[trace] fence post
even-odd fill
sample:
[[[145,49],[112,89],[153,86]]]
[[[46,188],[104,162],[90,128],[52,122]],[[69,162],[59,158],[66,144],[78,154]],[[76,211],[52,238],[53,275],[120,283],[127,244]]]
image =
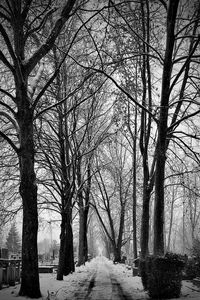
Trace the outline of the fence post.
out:
[[[2,285],[3,275],[3,267],[0,266],[0,291],[2,289]]]

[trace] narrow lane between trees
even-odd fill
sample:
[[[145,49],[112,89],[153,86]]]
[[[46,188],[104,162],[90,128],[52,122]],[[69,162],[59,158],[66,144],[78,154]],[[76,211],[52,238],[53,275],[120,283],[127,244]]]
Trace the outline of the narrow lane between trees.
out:
[[[85,298],[85,300],[134,300],[129,296],[131,295],[126,295],[125,290],[124,292],[122,288],[119,281],[115,278],[115,274],[113,272],[112,268],[106,261],[103,257],[99,257],[96,271],[92,277],[90,281],[89,287],[88,294]]]

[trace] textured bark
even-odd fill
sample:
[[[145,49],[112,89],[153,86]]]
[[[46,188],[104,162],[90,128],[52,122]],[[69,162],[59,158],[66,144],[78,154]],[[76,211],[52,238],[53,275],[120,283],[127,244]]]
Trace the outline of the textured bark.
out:
[[[141,258],[145,258],[146,254],[147,256],[149,252],[148,242],[149,244],[149,209],[151,193],[151,190],[147,188],[144,185],[143,192],[143,197],[142,212],[141,231],[141,242],[140,240],[141,248]]]
[[[87,234],[87,222],[88,210],[82,207],[79,207],[79,244],[78,261],[78,266],[85,264],[85,263],[88,259],[88,251]]]
[[[64,269],[65,259],[65,230],[66,217],[64,213],[62,213],[61,216],[62,217],[61,224],[60,242],[59,257],[58,269],[57,274],[57,280],[63,280]]]
[[[167,133],[168,113],[170,90],[170,85],[172,66],[172,58],[175,38],[174,35],[177,11],[179,2],[179,0],[170,0],[168,5],[167,20],[167,30],[166,47],[164,63],[163,69],[162,88],[160,109],[160,113],[158,131],[158,136],[156,156],[155,186],[155,195],[154,218],[154,251],[153,249],[155,255],[160,255],[164,254],[164,190],[165,168],[166,157],[167,143]]]
[[[65,249],[64,264],[63,275],[67,275],[74,272],[75,271],[74,260],[73,240],[73,235],[71,222],[71,218],[69,217],[66,222],[66,227],[65,244]]]
[[[63,211],[61,215],[62,219],[61,224],[60,245],[59,256],[59,261],[57,275],[57,280],[63,280],[63,275],[67,275],[75,271],[74,262],[73,241],[73,235],[71,223],[71,214],[69,210],[67,214],[67,212]]]
[[[85,263],[88,259],[88,243],[87,236],[88,224],[89,202],[90,197],[91,181],[91,163],[89,158],[89,162],[87,166],[87,177],[85,189],[85,194],[83,197],[83,189],[80,190],[78,194],[78,198],[79,202],[78,201],[79,209],[79,242],[78,261],[78,266],[85,264]],[[77,176],[78,186],[82,186],[81,164],[81,159],[80,158],[77,168]]]
[[[113,237],[113,246],[114,258],[114,262],[121,262],[121,254],[122,242],[122,238],[124,230],[125,213],[125,207],[123,204],[121,208],[120,218],[119,231],[117,241],[116,243]]]
[[[114,262],[118,262],[117,263],[121,262],[121,247],[116,247],[115,243],[113,246],[114,258]]]
[[[39,286],[38,263],[37,238],[38,226],[37,199],[37,192],[36,179],[34,169],[34,153],[33,130],[32,112],[30,110],[25,104],[22,100],[23,106],[19,107],[18,117],[18,121],[20,129],[20,150],[19,154],[20,168],[20,193],[22,198],[23,208],[23,220],[22,243],[22,263],[21,286],[20,290],[19,295],[24,296],[28,296],[32,298],[39,298],[41,295]]]
[[[138,255],[137,244],[137,187],[136,189],[137,181],[137,166],[136,147],[136,143],[137,127],[136,123],[137,117],[137,111],[136,109],[135,116],[135,137],[133,137],[133,210],[132,214],[133,228],[133,255],[134,259],[136,259]]]
[[[153,188],[154,180],[154,176],[152,176],[154,171],[154,161],[150,168],[149,163],[149,153],[148,149],[149,145],[149,141],[151,133],[151,127],[152,119],[150,114],[147,114],[145,110],[142,110],[141,117],[140,145],[140,151],[142,156],[143,174],[143,200],[142,209],[141,232],[141,237],[140,241],[141,251],[141,257],[144,258],[149,252],[149,226],[150,216],[149,212],[150,204],[151,192]],[[142,99],[142,103],[144,107],[148,107],[149,112],[153,111],[152,110],[152,92],[151,73],[149,57],[145,55],[142,55],[142,65],[141,74],[143,89]],[[142,34],[144,41],[148,41],[141,44],[141,51],[144,53],[150,53],[149,45],[150,41],[149,6],[148,1],[140,0],[141,12]]]

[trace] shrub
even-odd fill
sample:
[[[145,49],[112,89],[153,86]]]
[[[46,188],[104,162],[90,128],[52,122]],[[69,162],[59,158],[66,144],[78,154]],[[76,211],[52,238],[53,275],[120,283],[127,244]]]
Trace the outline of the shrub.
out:
[[[182,270],[184,266],[184,263],[177,254],[168,253],[164,256],[148,256],[145,261],[145,263],[142,262],[142,274],[141,272],[143,287],[147,290],[150,297],[153,298],[163,299],[172,298],[179,298],[181,290]]]
[[[200,275],[200,257],[192,257],[188,258],[186,265],[185,263],[184,273],[185,279],[191,280],[195,278],[195,277],[199,277]]]
[[[185,279],[190,280],[191,280],[197,276],[197,272],[196,263],[194,259],[193,258],[189,258],[187,262],[184,269],[184,275]]]
[[[145,290],[147,290],[147,279],[146,264],[146,260],[142,259],[140,259],[139,264],[139,270],[142,282],[144,289]]]

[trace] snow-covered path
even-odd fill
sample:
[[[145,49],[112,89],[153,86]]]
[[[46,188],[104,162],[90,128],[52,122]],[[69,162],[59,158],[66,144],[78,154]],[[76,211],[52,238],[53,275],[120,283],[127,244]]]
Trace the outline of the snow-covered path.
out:
[[[145,300],[149,299],[148,294],[144,292],[140,277],[136,276],[132,277],[132,270],[128,270],[125,265],[121,264],[115,265],[110,261],[103,257],[98,257],[89,262],[84,266],[76,267],[76,272],[67,276],[65,276],[63,281],[56,281],[56,273],[50,274],[40,274],[40,284],[42,296],[39,300],[115,300]],[[178,300],[200,300],[200,289],[195,286],[189,281],[183,280],[182,285],[181,296]],[[30,298],[22,297],[17,296],[20,286],[19,284],[13,287],[7,287],[0,290],[0,300],[30,300]]]
[[[115,276],[113,268],[112,269],[113,264],[103,257],[98,257],[93,264],[93,271],[90,276],[89,281],[85,282],[84,286],[77,291],[75,295],[76,299],[81,300],[132,300],[132,297],[125,295],[125,293],[120,285],[120,283]],[[86,289],[86,285],[88,288]]]
[[[90,300],[120,300],[124,299],[128,300],[129,299],[131,300],[130,296],[126,296],[120,285],[120,282],[118,282],[115,276],[111,266],[103,257],[99,257],[97,263],[97,268],[95,273],[90,283],[90,289],[88,293],[87,299]]]

